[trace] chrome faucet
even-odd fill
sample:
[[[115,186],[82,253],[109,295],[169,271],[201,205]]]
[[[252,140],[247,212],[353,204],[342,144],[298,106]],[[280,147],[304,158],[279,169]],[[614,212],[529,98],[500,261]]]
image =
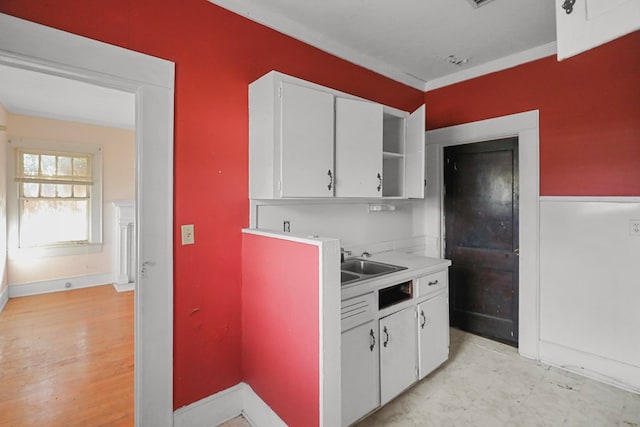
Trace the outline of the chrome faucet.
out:
[[[343,263],[345,259],[345,254],[350,256],[352,253],[352,251],[346,250],[344,248],[340,248],[340,253],[341,257],[340,259],[341,263]]]

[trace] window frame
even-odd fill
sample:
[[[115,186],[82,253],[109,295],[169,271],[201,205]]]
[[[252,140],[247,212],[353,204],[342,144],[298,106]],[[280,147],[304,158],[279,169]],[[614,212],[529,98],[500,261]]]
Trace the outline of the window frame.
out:
[[[9,142],[10,152],[7,171],[8,232],[8,244],[10,258],[57,256],[76,255],[101,252],[103,241],[103,184],[103,148],[101,144],[51,141],[35,139],[15,138],[10,138]],[[20,183],[16,179],[17,174],[18,150],[39,151],[44,154],[75,155],[90,155],[92,178],[93,183],[90,187],[88,233],[88,238],[86,242],[58,242],[48,245],[33,247],[20,247]]]

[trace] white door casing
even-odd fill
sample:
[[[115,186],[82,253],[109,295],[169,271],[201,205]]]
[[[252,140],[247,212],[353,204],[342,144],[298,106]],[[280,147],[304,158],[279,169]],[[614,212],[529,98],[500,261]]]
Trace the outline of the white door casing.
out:
[[[173,139],[174,63],[6,15],[0,13],[0,64],[59,76],[136,94],[136,189],[137,257],[140,269],[136,273],[135,320],[135,425],[164,427],[173,425],[173,313]]]
[[[426,225],[429,236],[439,241],[440,257],[444,253],[443,248],[444,237],[443,196],[443,148],[447,146],[473,143],[514,136],[519,137],[519,188],[520,192],[519,227],[520,245],[519,268],[519,354],[539,361],[539,216],[539,110],[526,112],[470,123],[438,129],[426,132],[427,162],[426,173],[427,185],[425,197]]]

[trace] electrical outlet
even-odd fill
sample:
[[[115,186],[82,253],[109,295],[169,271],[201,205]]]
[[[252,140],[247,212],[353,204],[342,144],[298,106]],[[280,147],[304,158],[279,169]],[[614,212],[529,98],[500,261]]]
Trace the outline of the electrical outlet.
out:
[[[181,225],[181,235],[182,245],[186,245],[195,244],[194,229],[194,225],[192,224]]]
[[[640,219],[631,219],[629,222],[630,226],[629,231],[631,236],[633,236],[640,237]]]
[[[283,231],[286,232],[290,232],[291,230],[290,225],[290,221],[286,220],[283,223]]]

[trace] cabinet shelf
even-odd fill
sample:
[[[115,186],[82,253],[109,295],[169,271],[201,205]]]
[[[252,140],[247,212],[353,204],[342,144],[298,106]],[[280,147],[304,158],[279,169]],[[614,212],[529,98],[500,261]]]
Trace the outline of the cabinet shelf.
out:
[[[384,153],[383,151],[383,159],[403,159],[405,154],[393,152],[389,152],[385,151]]]

